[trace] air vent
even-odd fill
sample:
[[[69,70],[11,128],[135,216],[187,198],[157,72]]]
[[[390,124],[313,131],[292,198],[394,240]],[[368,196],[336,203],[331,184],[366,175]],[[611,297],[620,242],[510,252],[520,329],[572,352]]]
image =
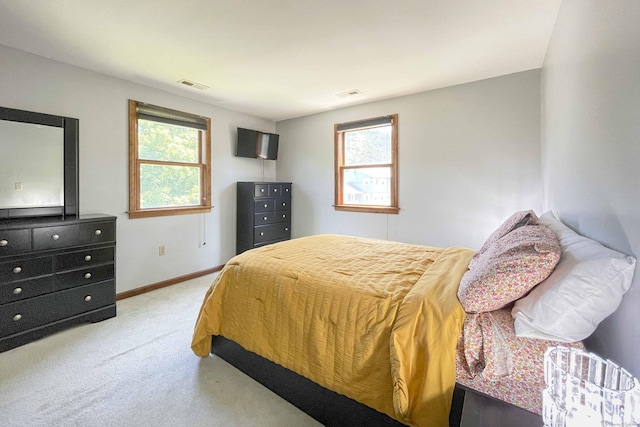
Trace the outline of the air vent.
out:
[[[342,98],[354,96],[362,94],[363,93],[356,89],[352,90],[350,90],[342,93],[336,94],[336,96]]]
[[[198,83],[184,79],[180,79],[177,83],[187,86],[195,88],[201,90],[205,90],[209,88],[209,87],[203,84]]]

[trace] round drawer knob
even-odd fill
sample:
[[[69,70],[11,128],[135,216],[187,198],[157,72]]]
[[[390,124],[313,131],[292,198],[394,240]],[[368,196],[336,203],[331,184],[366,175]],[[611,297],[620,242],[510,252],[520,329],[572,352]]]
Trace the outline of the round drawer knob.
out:
[[[22,268],[18,266],[16,267],[14,267],[12,271],[13,271],[14,274],[18,274],[22,272]]]
[[[283,213],[282,218],[286,218],[286,214],[284,214]]]
[[[5,239],[1,240],[0,241],[0,247],[2,247],[7,246],[9,242]]]
[[[286,207],[286,202],[283,202],[282,205],[284,207]]]
[[[263,188],[259,191],[263,192],[266,190]]]
[[[51,236],[52,240],[57,240],[61,237],[57,234],[55,234]]]
[[[262,218],[264,219],[265,221],[269,218],[265,216],[265,217]]]
[[[84,258],[85,261],[90,261],[92,260],[92,256],[90,255],[86,255]]]
[[[91,301],[92,300],[92,296],[90,295],[86,295],[88,296],[85,296],[84,300],[87,302]]]
[[[276,193],[278,192],[278,189],[275,189],[273,190],[275,194]]]
[[[90,279],[92,277],[91,273],[88,272],[84,274],[84,278],[86,279]]]
[[[288,231],[289,230],[288,227],[285,227],[285,231]]]
[[[264,207],[267,208],[268,206],[268,204],[264,204]]]
[[[16,321],[18,321],[22,319],[22,315],[18,313],[13,316],[13,320]]]
[[[14,295],[18,295],[22,293],[22,288],[18,287],[14,289],[13,292]]]
[[[102,233],[103,232],[99,229],[96,229],[94,233],[95,233],[96,236],[100,236]]]
[[[264,236],[264,232],[262,232],[261,231],[260,236]]]

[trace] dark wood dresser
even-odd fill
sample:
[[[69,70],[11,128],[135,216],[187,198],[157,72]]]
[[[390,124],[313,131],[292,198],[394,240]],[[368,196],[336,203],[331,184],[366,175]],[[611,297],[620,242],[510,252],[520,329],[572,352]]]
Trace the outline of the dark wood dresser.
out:
[[[237,182],[236,254],[240,254],[246,250],[289,239],[291,238],[291,208],[292,184],[287,182]]]
[[[116,316],[115,291],[115,263],[116,217],[104,215],[81,215],[81,217],[13,219],[0,221],[0,352],[5,351],[55,332],[70,325],[85,322],[96,322]]]

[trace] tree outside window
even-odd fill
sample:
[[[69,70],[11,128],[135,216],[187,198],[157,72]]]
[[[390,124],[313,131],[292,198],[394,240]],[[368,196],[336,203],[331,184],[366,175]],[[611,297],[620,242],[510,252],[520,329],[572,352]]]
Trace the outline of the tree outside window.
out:
[[[210,197],[210,119],[131,100],[129,104],[130,124],[130,202],[129,217],[133,218],[205,212],[211,210]]]

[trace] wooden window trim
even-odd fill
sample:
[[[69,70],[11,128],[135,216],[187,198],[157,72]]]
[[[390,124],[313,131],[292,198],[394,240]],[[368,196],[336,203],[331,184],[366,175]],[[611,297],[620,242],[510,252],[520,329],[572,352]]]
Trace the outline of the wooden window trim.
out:
[[[141,160],[138,157],[138,121],[137,106],[139,102],[134,100],[129,100],[129,209],[128,214],[130,219],[202,213],[210,212],[212,208],[211,201],[211,122],[210,118],[205,118],[206,124],[206,130],[200,132],[199,145],[199,163],[186,163],[167,161]],[[140,178],[139,172],[141,163],[150,164],[175,165],[187,165],[191,167],[199,167],[201,171],[201,181],[202,197],[200,205],[194,206],[143,209],[139,208]]]
[[[372,213],[398,214],[400,210],[398,202],[398,114],[390,115],[392,123],[391,148],[391,164],[369,165],[362,165],[344,166],[345,151],[344,142],[344,133],[348,131],[339,131],[338,127],[344,124],[334,124],[334,131],[335,175],[334,181],[335,183],[335,202],[333,206],[336,211],[342,211]],[[343,170],[348,169],[368,168],[374,166],[391,167],[390,200],[390,206],[355,204],[344,203],[342,198],[343,176]],[[373,120],[374,119],[357,120],[349,123],[355,123]]]

